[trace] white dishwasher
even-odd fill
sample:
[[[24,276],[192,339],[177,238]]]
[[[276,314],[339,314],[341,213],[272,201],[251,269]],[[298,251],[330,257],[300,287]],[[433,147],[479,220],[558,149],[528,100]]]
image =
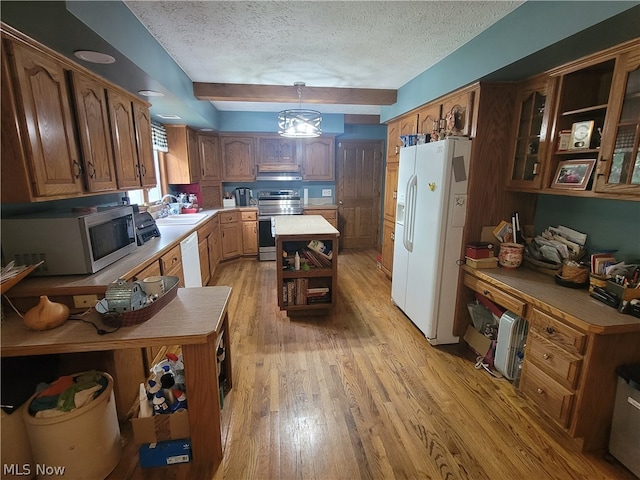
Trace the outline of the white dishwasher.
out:
[[[180,242],[182,261],[183,274],[186,288],[202,287],[198,243],[198,237],[197,232],[194,232],[181,242]]]

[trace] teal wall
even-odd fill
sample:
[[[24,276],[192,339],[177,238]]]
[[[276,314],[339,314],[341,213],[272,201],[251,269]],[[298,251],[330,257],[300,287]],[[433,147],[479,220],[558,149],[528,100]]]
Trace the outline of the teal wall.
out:
[[[432,100],[478,80],[517,62],[520,67],[517,78],[521,79],[546,70],[619,42],[618,29],[626,32],[629,24],[633,25],[632,35],[638,37],[638,1],[593,1],[587,2],[565,1],[528,1],[500,20],[454,52],[398,89],[396,104],[381,108],[381,121],[387,121]],[[564,58],[546,58],[547,65],[540,65],[538,70],[523,74],[526,64],[519,61],[584,30],[631,9],[627,14],[620,15],[603,35],[596,34],[577,45],[572,44],[570,51],[566,51]],[[547,63],[557,59],[557,63]]]
[[[635,260],[640,262],[640,202],[550,195],[543,195],[538,195],[535,223],[536,234],[540,233],[549,226],[563,225],[587,234],[587,248],[590,253],[607,249],[617,249],[616,258],[621,261],[631,262]]]

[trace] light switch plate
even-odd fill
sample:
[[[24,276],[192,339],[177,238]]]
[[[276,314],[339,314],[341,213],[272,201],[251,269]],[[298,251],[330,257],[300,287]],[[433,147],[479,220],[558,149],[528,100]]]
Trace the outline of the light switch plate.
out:
[[[332,195],[332,190],[330,189],[322,189],[322,196],[325,197],[331,197]]]

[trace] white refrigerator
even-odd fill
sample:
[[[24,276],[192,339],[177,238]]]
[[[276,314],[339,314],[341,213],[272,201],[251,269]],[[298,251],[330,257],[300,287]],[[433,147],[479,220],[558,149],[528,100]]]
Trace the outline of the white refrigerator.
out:
[[[392,283],[392,300],[420,330],[432,345],[458,343],[458,337],[453,335],[453,327],[459,267],[459,260],[464,258],[462,254],[462,237],[467,207],[467,184],[471,147],[471,140],[464,138],[453,138],[400,149]]]

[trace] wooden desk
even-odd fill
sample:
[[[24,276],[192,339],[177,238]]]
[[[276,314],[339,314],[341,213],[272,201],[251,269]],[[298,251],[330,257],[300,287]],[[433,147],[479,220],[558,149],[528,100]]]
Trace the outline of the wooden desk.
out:
[[[106,335],[98,335],[93,327],[82,322],[68,321],[60,327],[44,332],[28,331],[19,317],[7,318],[3,321],[0,354],[5,357],[99,351],[103,351],[175,344],[182,346],[186,385],[188,395],[193,464],[212,464],[215,472],[222,459],[222,451],[220,423],[220,403],[217,379],[216,341],[221,333],[225,333],[226,353],[225,366],[230,389],[232,387],[230,339],[227,309],[232,288],[225,286],[179,289],[176,298],[145,323],[120,329]],[[93,319],[100,321],[96,313]]]

